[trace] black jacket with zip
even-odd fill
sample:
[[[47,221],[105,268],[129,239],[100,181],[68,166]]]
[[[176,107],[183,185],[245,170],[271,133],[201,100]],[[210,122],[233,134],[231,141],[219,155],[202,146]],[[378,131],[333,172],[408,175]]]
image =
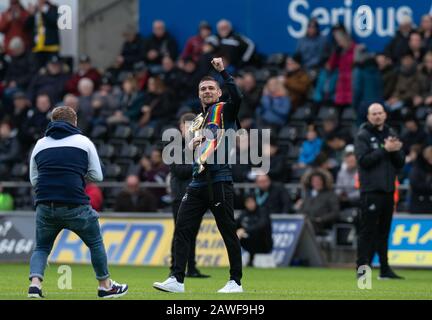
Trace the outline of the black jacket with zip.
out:
[[[395,131],[386,124],[381,132],[368,122],[361,126],[356,138],[355,147],[355,152],[359,168],[360,188],[361,192],[385,192],[390,193],[395,191],[395,182],[398,171],[404,166],[405,160],[405,156],[403,151],[391,152],[387,152],[384,148],[385,140],[391,136],[396,137]]]

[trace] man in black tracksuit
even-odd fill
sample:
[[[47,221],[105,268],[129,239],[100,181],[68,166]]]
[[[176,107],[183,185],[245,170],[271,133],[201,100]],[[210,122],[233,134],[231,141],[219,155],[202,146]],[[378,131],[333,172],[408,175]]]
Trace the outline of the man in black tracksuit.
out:
[[[173,199],[172,206],[174,221],[176,223],[181,202],[192,179],[192,165],[184,163],[180,164],[174,163],[170,165],[171,178],[170,180],[171,194]],[[196,267],[195,254],[196,239],[197,233],[190,241],[190,249],[188,257],[187,266],[188,270],[186,274],[187,277],[200,278],[208,278],[209,276],[201,273]],[[185,113],[180,120],[180,128],[183,139],[187,133],[188,129],[187,123],[193,122],[196,114],[190,113]],[[173,270],[175,253],[174,252],[174,237],[173,239],[171,249],[172,258],[171,263],[171,271]]]
[[[398,279],[402,278],[393,272],[388,263],[388,241],[394,208],[394,196],[397,171],[404,166],[404,154],[402,150],[402,144],[396,136],[395,132],[385,124],[386,114],[382,105],[375,103],[370,106],[368,112],[368,122],[362,125],[358,133],[355,146],[356,157],[359,164],[359,173],[361,196],[361,212],[359,224],[357,268],[365,265],[370,266],[375,252],[379,254],[380,266],[380,279]]]
[[[244,292],[241,285],[242,271],[242,263],[240,242],[236,234],[236,222],[234,218],[234,195],[231,166],[227,164],[205,164],[205,170],[199,174],[197,169],[199,165],[195,162],[193,178],[181,203],[177,218],[174,236],[174,266],[170,277],[164,282],[154,282],[153,287],[159,290],[169,292],[184,292],[184,281],[186,265],[189,253],[191,240],[198,231],[202,217],[208,209],[212,211],[228,252],[230,267],[230,279],[224,287],[217,292],[224,293],[233,293]],[[222,58],[214,58],[212,62],[213,67],[218,71],[224,80],[230,97],[223,107],[223,126],[225,130],[236,129],[237,117],[241,102],[241,95],[232,77],[225,71]],[[222,95],[222,91],[215,79],[208,77],[204,77],[199,84],[199,95],[204,113],[213,110]],[[202,137],[196,137],[189,144],[189,149],[194,149],[202,142]]]

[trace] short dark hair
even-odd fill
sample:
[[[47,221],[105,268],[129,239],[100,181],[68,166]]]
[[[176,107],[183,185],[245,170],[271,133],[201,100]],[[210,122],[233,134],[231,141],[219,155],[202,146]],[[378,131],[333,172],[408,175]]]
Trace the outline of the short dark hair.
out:
[[[75,125],[77,121],[77,115],[73,108],[65,106],[61,106],[54,109],[51,117],[52,121],[64,121],[69,123],[75,126]]]
[[[198,84],[200,84],[205,81],[212,81],[216,83],[218,87],[219,85],[219,84],[217,80],[211,76],[204,76],[200,81],[200,83]]]

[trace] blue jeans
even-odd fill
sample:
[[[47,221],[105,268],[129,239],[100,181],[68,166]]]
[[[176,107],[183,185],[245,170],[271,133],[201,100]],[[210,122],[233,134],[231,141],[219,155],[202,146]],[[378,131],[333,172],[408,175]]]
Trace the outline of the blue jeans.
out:
[[[43,281],[44,275],[44,271],[47,263],[47,259],[52,249],[55,239],[62,229],[67,229],[77,234],[87,246],[90,250],[91,256],[91,261],[98,280],[104,280],[109,278],[106,252],[105,250],[98,220],[99,214],[88,205],[83,205],[76,208],[70,209],[66,207],[51,208],[50,206],[39,204],[36,209],[36,246],[31,258],[30,265],[30,279],[37,277]]]

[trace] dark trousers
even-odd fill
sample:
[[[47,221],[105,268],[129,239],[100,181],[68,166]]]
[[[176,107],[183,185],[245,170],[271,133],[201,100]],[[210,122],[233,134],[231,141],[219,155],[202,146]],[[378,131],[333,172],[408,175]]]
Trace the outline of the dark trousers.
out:
[[[394,202],[393,193],[375,192],[361,193],[361,202],[360,206],[361,210],[358,229],[358,239],[357,266],[366,265],[371,265],[372,260],[375,253],[378,253],[380,262],[381,270],[388,268],[388,242],[394,208]]]
[[[192,238],[189,245],[190,248],[188,257],[187,262],[187,268],[189,272],[193,272],[196,268],[195,255],[196,239],[199,229],[197,229],[197,232]],[[176,224],[179,210],[181,203],[182,202],[177,200],[173,202],[172,207],[174,220],[174,224]],[[173,270],[174,264],[175,255],[174,250],[174,236],[172,240],[171,251],[171,271]]]
[[[174,264],[171,275],[176,277],[179,282],[184,283],[186,265],[191,248],[191,241],[196,235],[199,229],[202,218],[206,211],[210,209],[215,217],[216,223],[227,249],[230,265],[230,279],[240,283],[242,275],[242,263],[240,242],[236,234],[236,225],[233,206],[234,198],[234,192],[232,183],[221,182],[213,184],[214,202],[210,203],[208,187],[194,188],[189,187],[179,209],[174,234]]]

